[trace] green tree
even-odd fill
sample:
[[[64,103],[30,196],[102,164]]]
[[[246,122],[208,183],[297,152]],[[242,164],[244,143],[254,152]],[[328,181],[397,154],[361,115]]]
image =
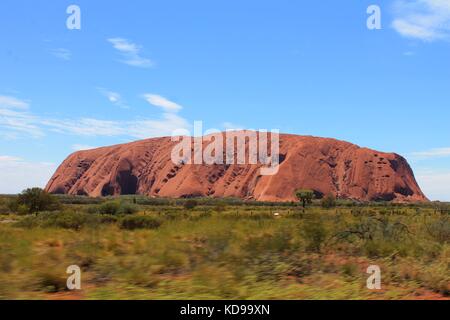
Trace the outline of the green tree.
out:
[[[35,213],[43,211],[50,210],[49,211],[58,209],[59,205],[57,199],[52,195],[40,188],[30,188],[25,190],[18,196],[17,200],[18,206],[26,206],[28,213]]]
[[[296,190],[296,196],[301,203],[302,201],[303,208],[305,208],[307,204],[311,204],[314,197],[314,191],[312,190],[306,189]]]

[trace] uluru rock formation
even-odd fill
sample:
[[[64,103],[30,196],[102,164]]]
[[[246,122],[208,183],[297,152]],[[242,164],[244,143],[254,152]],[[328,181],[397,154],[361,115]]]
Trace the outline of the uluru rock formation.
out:
[[[137,194],[158,197],[186,198],[193,197],[234,197],[262,201],[295,201],[294,193],[296,189],[313,189],[318,197],[331,193],[340,198],[368,201],[378,200],[404,202],[427,201],[416,181],[412,170],[404,158],[394,153],[385,153],[359,147],[350,143],[327,138],[281,134],[279,138],[280,142],[280,164],[278,174],[263,177],[260,173],[261,164],[246,165],[230,164],[213,164],[215,165],[175,163],[171,160],[171,153],[177,142],[172,141],[170,137],[156,138],[118,145],[73,153],[61,165],[48,183],[46,190],[56,194],[99,196]],[[242,130],[239,134],[246,135]]]

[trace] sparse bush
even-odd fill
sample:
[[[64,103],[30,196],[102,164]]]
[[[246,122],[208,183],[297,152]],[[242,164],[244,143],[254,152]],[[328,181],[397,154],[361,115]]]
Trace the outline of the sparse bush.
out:
[[[161,225],[161,221],[160,220],[153,217],[147,216],[128,216],[123,218],[122,218],[120,222],[120,227],[123,229],[129,230],[142,229],[156,229]]]
[[[7,214],[17,212],[14,210],[10,210],[10,204],[11,200],[5,199],[0,198],[0,214]]]
[[[387,241],[379,240],[369,240],[364,243],[363,248],[363,252],[364,252],[366,256],[373,258],[382,257],[387,257],[391,255],[396,252],[396,248],[393,243]]]
[[[39,188],[32,188],[24,190],[18,197],[16,201],[17,201],[17,209],[21,205],[26,207],[29,214],[45,211],[54,211],[60,208],[58,201],[55,197],[44,190]],[[15,206],[13,203],[11,206]]]
[[[12,213],[19,213],[19,206],[20,206],[18,201],[17,198],[13,198],[15,199],[8,199],[6,204],[9,212]]]
[[[356,276],[358,272],[358,265],[357,265],[353,263],[347,263],[342,266],[342,273],[347,276],[351,278]]]
[[[321,201],[321,205],[322,207],[327,209],[336,207],[336,199],[334,195],[330,193],[331,194],[326,195]]]
[[[135,204],[126,202],[122,202],[119,207],[118,213],[121,214],[130,215],[135,214],[139,212],[139,206],[138,206]]]
[[[133,203],[126,201],[120,201],[116,200],[114,201],[110,201],[97,205],[89,206],[85,211],[91,214],[97,214],[115,215],[119,214],[128,215],[135,214],[139,212],[139,206]]]
[[[44,212],[37,216],[28,216],[16,223],[16,226],[24,228],[34,228],[38,227],[45,228],[57,228],[79,230],[85,226],[90,226],[94,227],[100,224],[116,223],[117,219],[113,216],[99,215],[91,215],[83,213],[78,213],[70,211],[63,212]]]
[[[441,243],[450,243],[450,219],[447,217],[442,217],[437,220],[429,224],[426,224],[427,231],[430,236],[437,241]]]
[[[305,220],[302,226],[301,234],[307,243],[307,250],[316,252],[320,252],[322,245],[325,241],[327,236],[327,231],[325,227],[324,223],[320,217],[309,218]]]
[[[48,271],[47,272],[43,272],[37,275],[36,288],[40,291],[42,291],[48,293],[54,293],[66,290],[66,279],[61,275],[54,272]]]
[[[184,204],[184,208],[188,210],[191,210],[198,206],[198,202],[197,201],[193,199],[191,199],[187,200]]]
[[[120,207],[120,202],[116,201],[109,201],[102,204],[98,207],[98,212],[101,214],[115,215],[119,213]]]
[[[225,211],[227,207],[225,202],[218,202],[214,207],[214,211],[219,212],[217,213],[221,213]]]

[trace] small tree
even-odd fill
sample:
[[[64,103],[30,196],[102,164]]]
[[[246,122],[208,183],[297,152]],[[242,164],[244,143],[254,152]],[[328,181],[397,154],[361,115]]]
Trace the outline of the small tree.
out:
[[[40,188],[30,188],[25,190],[18,196],[17,201],[18,205],[26,206],[28,213],[36,213],[41,211],[58,209],[58,203],[55,197],[44,190]]]
[[[314,197],[314,191],[312,190],[307,189],[303,189],[301,190],[297,190],[296,192],[296,196],[301,203],[302,201],[303,208],[305,208],[307,204],[311,204]]]
[[[335,196],[331,193],[329,193],[321,200],[321,204],[323,208],[328,208],[326,209],[333,208],[336,206],[336,200]]]

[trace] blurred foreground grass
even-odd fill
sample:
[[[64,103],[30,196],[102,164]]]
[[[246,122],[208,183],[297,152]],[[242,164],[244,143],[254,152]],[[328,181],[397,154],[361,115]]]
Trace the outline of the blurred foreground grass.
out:
[[[294,205],[268,206],[230,204],[217,206],[200,204],[189,210],[179,204],[138,204],[135,210],[127,210],[126,214],[103,214],[97,210],[102,204],[77,203],[64,203],[60,211],[29,216],[7,214],[0,216],[0,299],[446,299],[450,294],[450,222],[448,213],[438,211],[428,206],[420,207],[399,206],[391,207],[363,206],[326,209],[315,206],[304,210]],[[82,291],[66,291],[66,267],[77,264],[82,270]],[[382,268],[382,290],[374,291],[366,289],[367,267],[375,264]]]

